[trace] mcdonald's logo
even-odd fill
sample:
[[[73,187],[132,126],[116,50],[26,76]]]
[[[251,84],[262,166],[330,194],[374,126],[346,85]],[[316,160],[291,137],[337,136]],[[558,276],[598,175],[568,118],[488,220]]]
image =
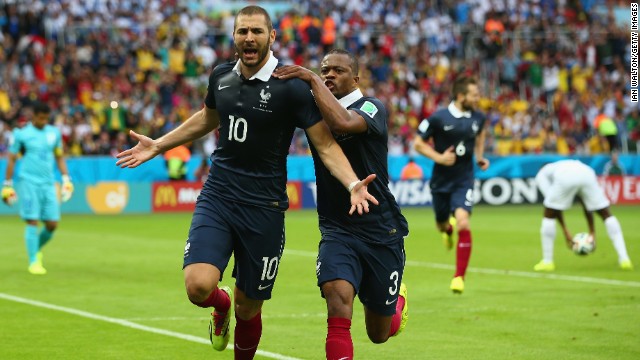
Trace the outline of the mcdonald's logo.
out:
[[[202,183],[198,182],[181,182],[167,182],[153,183],[152,190],[152,210],[155,212],[170,212],[193,211],[195,208],[195,204],[198,196],[202,188]]]
[[[287,182],[286,188],[286,192],[289,199],[289,209],[300,209],[302,205],[302,198],[301,183],[296,181]]]
[[[175,207],[177,203],[177,199],[176,192],[173,186],[167,185],[162,186],[158,186],[155,190],[154,197],[154,208],[171,207]]]

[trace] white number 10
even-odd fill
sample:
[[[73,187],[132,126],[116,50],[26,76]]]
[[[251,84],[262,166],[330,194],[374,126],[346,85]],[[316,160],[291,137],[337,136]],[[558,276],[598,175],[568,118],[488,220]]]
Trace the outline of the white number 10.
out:
[[[246,140],[247,130],[247,121],[243,118],[239,118],[235,119],[234,115],[229,115],[230,122],[229,129],[228,140],[234,140],[239,142],[243,142]],[[239,129],[241,123],[242,125],[242,129]],[[240,135],[239,132],[241,131],[243,132]]]

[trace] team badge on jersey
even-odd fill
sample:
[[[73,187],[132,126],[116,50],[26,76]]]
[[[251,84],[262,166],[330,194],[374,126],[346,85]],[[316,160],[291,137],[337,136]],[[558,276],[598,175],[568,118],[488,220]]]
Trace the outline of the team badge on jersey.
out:
[[[378,108],[372,103],[368,101],[366,101],[361,105],[360,110],[362,111],[368,115],[372,118],[375,116],[378,111]]]
[[[261,100],[259,101],[266,104],[271,97],[271,93],[267,92],[268,93],[265,93],[265,89],[263,88],[260,93]],[[267,87],[268,89],[268,86]]]
[[[476,121],[475,120],[472,124],[472,128],[473,132],[477,134],[479,129],[478,125]]]

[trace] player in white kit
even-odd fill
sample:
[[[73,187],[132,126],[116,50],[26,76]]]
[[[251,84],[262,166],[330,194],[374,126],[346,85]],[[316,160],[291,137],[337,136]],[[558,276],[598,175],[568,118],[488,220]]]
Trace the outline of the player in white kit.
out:
[[[618,255],[619,267],[625,270],[633,270],[633,265],[628,255],[621,227],[618,220],[610,211],[610,203],[598,183],[596,175],[593,169],[577,160],[562,160],[542,166],[535,179],[539,189],[544,197],[544,213],[541,228],[541,235],[543,259],[533,267],[535,271],[552,271],[556,269],[553,260],[554,243],[556,232],[555,222],[557,218],[563,230],[568,247],[572,248],[572,236],[567,228],[562,215],[562,211],[567,210],[572,206],[574,198],[577,194],[582,205],[588,223],[589,233],[595,241],[595,228],[593,218],[593,212],[597,213],[603,220],[608,234]]]

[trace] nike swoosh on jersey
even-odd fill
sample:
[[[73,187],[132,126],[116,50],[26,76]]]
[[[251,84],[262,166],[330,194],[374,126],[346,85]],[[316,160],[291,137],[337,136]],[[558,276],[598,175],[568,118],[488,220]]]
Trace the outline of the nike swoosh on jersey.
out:
[[[220,90],[230,87],[230,85],[225,86],[221,86],[221,84],[220,85],[219,83],[218,90]]]
[[[454,127],[454,125],[445,125],[443,128],[444,131],[448,131],[453,129]]]
[[[386,305],[390,305],[396,302],[397,300],[397,298],[392,301],[386,300]]]
[[[263,290],[268,288],[273,284],[267,284],[269,285],[263,286],[261,283],[258,287],[258,290]]]

